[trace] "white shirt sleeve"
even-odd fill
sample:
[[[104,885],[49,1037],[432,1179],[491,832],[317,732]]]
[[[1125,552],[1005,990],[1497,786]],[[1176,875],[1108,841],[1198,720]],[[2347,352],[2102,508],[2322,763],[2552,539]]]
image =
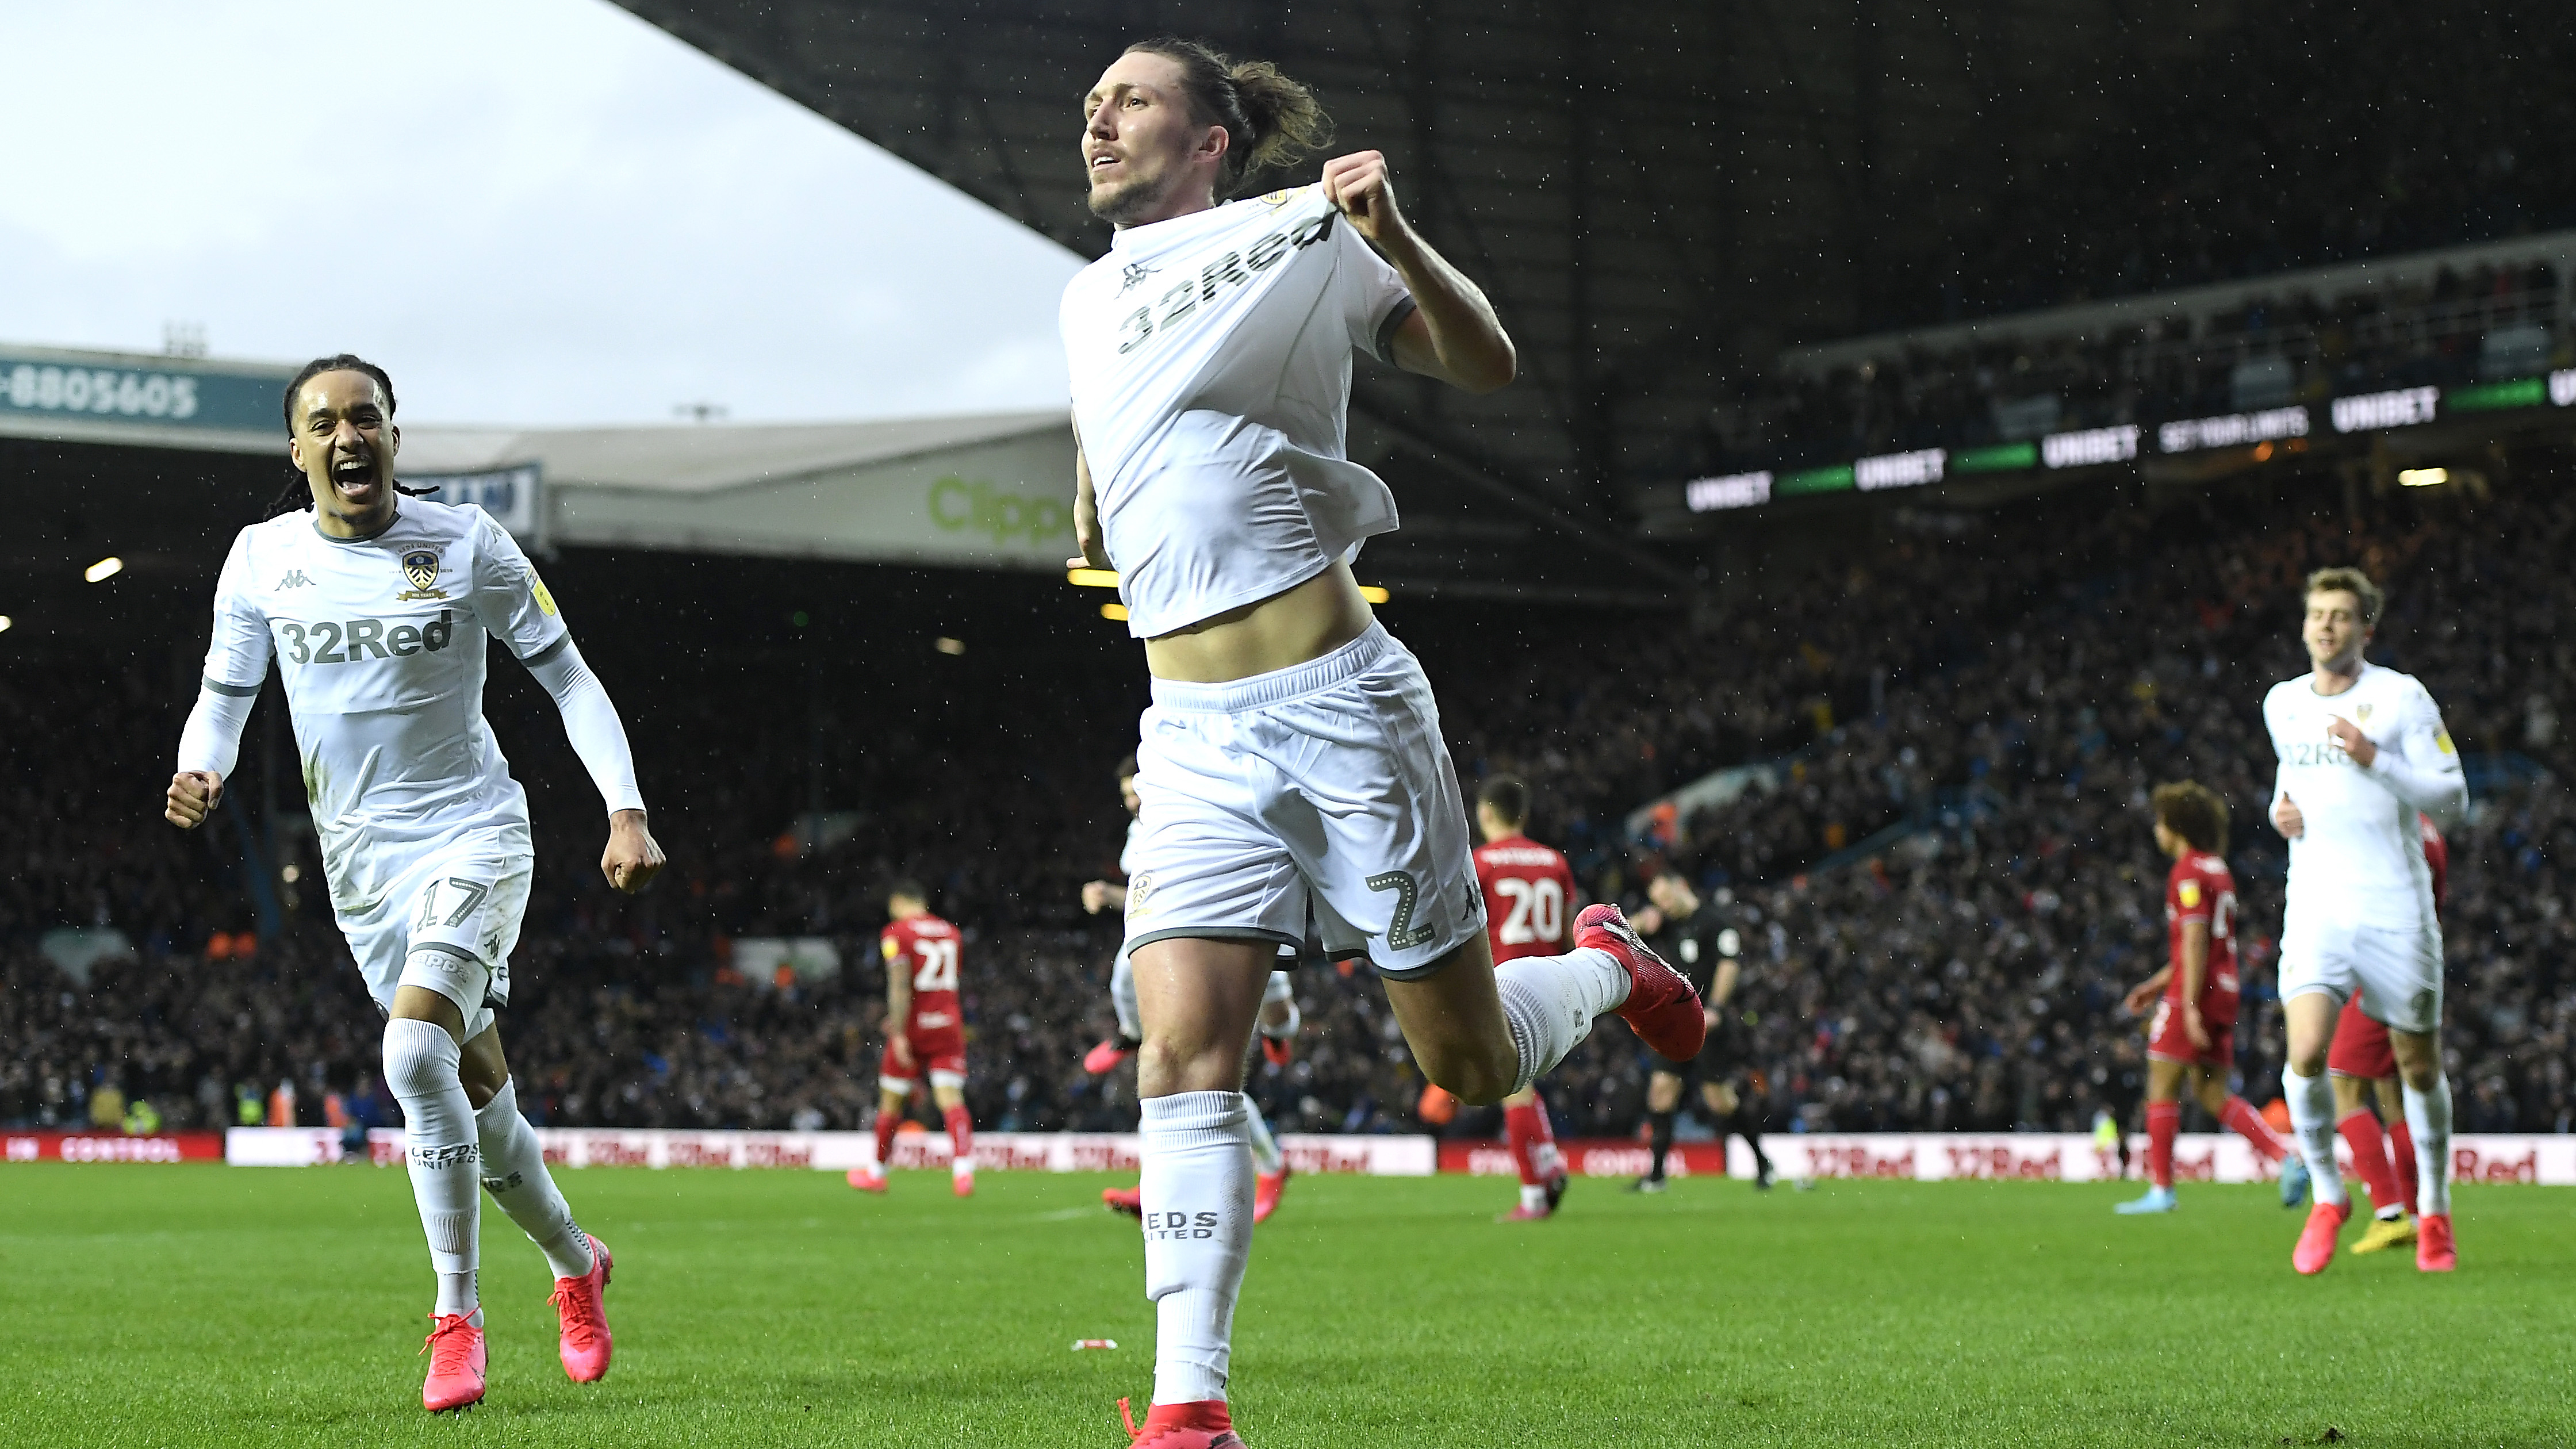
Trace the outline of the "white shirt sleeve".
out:
[[[2467,796],[2463,764],[2428,692],[2417,686],[2397,730],[2387,742],[2380,744],[2367,773],[2408,805],[2432,818],[2438,826],[2455,824],[2466,816]]]
[[[1394,331],[1416,305],[1399,272],[1374,249],[1342,215],[1334,215],[1328,244],[1335,248],[1335,295],[1353,347],[1389,363]]]
[[[527,661],[531,674],[545,687],[558,705],[570,742],[594,780],[608,811],[645,810],[629,744],[615,707],[566,632],[537,656]]]
[[[470,588],[470,604],[488,634],[503,641],[514,655],[533,668],[548,652],[570,640],[555,601],[515,539],[486,513],[477,516]]]
[[[212,630],[199,696],[183,729],[176,768],[181,772],[204,771],[228,778],[237,762],[240,733],[267,675],[272,660],[272,642],[265,617],[249,597],[248,530],[236,539],[218,579]]]

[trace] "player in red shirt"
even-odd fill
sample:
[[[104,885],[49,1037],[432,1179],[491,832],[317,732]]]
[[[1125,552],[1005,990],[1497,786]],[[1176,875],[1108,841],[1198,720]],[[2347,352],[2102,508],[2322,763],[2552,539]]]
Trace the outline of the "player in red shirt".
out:
[[[953,1191],[962,1198],[973,1191],[972,1121],[963,1100],[966,1071],[962,1014],[957,990],[961,944],[958,928],[928,911],[926,890],[913,880],[899,880],[887,891],[890,920],[879,941],[887,970],[887,1045],[880,1071],[880,1107],[876,1124],[877,1165],[852,1170],[847,1177],[852,1188],[881,1193],[888,1187],[884,1171],[903,1112],[924,1070],[951,1139]]]
[[[2362,1255],[2415,1240],[2419,1177],[2412,1135],[2404,1116],[2401,1087],[2388,1028],[2361,1011],[2362,991],[2356,990],[2342,1008],[2328,1053],[2327,1066],[2335,1098],[2337,1126],[2371,1195],[2375,1221],[2348,1251]],[[2432,819],[2418,812],[2419,833],[2430,873],[2434,903],[2437,913],[2447,896],[2447,846]],[[2375,1097],[2376,1112],[2366,1097]]]
[[[2150,1031],[2147,1105],[2149,1190],[2143,1197],[2117,1206],[2123,1214],[2169,1212],[2175,1209],[2172,1160],[2184,1080],[2191,1078],[2194,1094],[2211,1115],[2247,1139],[2269,1162],[2282,1164],[2289,1148],[2249,1103],[2229,1091],[2239,990],[2234,945],[2236,896],[2230,871],[2218,853],[2227,839],[2227,808],[2218,795],[2194,781],[2159,785],[2152,796],[2156,845],[2173,860],[2166,893],[2171,962],[2125,998],[2130,1011],[2143,1011],[2150,1000],[2158,1003]]]
[[[1494,960],[1499,963],[1521,957],[1559,955],[1572,948],[1571,927],[1578,902],[1571,867],[1562,853],[1529,839],[1524,833],[1531,808],[1527,783],[1511,775],[1489,778],[1478,794],[1477,821],[1484,844],[1474,852],[1474,867],[1485,900],[1487,928]],[[1570,1178],[1555,1141],[1546,1106],[1533,1086],[1503,1098],[1507,1141],[1521,1181],[1520,1204],[1500,1221],[1542,1220],[1554,1213]]]

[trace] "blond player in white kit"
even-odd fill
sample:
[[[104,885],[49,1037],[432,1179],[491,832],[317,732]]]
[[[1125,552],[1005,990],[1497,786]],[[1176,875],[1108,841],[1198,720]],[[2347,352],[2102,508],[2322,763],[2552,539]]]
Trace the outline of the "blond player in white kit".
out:
[[[344,354],[308,364],[284,396],[291,454],[311,503],[241,530],[221,572],[201,693],[183,732],[164,815],[183,829],[200,826],[220,802],[244,724],[273,660],[281,673],[335,915],[385,1022],[382,1075],[406,1116],[408,1166],[437,1281],[422,1403],[435,1413],[481,1401],[487,1361],[478,1288],[480,1183],[541,1249],[555,1274],[561,1362],[576,1382],[606,1374],[613,1348],[601,1298],[613,1265],[607,1249],[578,1228],[518,1107],[493,1012],[510,998],[510,964],[535,865],[526,802],[481,713],[488,638],[500,638],[550,692],[610,814],[602,871],[618,891],[641,890],[664,864],[649,832],[624,729],[525,554],[487,512],[404,495],[393,475],[400,440],[392,384],[380,367]]]
[[[2356,989],[2363,992],[2362,1010],[2389,1027],[2419,1167],[2418,1267],[2447,1272],[2457,1266],[2448,1199],[2452,1102],[2439,1051],[2443,948],[2417,812],[2444,826],[2462,819],[2468,802],[2462,765],[2433,700],[2416,678],[2368,663],[2362,656],[2385,604],[2382,591],[2358,569],[2329,567],[2307,579],[2302,637],[2313,669],[2270,690],[2262,711],[2280,765],[2270,817],[2290,846],[2278,979],[2288,1037],[2282,1089],[2316,1196],[2293,1256],[2297,1272],[2316,1274],[2330,1264],[2351,1204],[2334,1159],[2335,1113],[2326,1060],[2338,1012]]]
[[[1684,1060],[1699,1050],[1704,1018],[1691,986],[1643,947],[1613,907],[1584,912],[1570,953],[1491,964],[1463,802],[1421,667],[1373,618],[1349,566],[1363,540],[1398,526],[1392,493],[1345,449],[1352,351],[1479,393],[1506,385],[1517,368],[1513,347],[1483,295],[1402,218],[1383,156],[1364,151],[1328,161],[1319,184],[1220,205],[1251,170],[1293,164],[1324,141],[1328,125],[1311,95],[1264,63],[1234,63],[1195,42],[1165,39],[1129,47],[1085,97],[1082,148],[1093,212],[1118,227],[1110,251],[1069,283],[1061,309],[1078,437],[1077,564],[1118,569],[1131,632],[1143,640],[1153,687],[1138,753],[1139,826],[1126,897],[1127,939],[1140,1011],[1139,1071],[1147,1289],[1158,1316],[1154,1403],[1135,1439],[1156,1449],[1240,1447],[1226,1402],[1233,1311],[1251,1238],[1252,1180],[1239,1071],[1277,951],[1300,943],[1311,911],[1327,950],[1371,959],[1416,1062],[1430,1079],[1470,1103],[1496,1102],[1556,1063],[1604,1012],[1618,1011],[1656,1051]]]

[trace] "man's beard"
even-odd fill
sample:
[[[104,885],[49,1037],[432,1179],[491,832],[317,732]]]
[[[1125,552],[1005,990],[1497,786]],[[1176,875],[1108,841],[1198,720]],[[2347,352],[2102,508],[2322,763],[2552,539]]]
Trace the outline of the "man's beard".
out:
[[[1160,177],[1140,176],[1112,186],[1105,193],[1095,188],[1087,199],[1090,210],[1097,218],[1115,225],[1126,224],[1153,210],[1162,201]]]

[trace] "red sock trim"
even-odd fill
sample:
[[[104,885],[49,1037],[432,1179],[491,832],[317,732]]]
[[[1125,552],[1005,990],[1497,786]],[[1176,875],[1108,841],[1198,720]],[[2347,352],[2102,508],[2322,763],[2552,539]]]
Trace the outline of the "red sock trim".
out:
[[[2389,1124],[2387,1133],[2395,1181],[2405,1209],[2410,1212],[2415,1211],[2419,1202],[2420,1176],[2415,1147],[2408,1122],[2401,1118]]]
[[[1505,1108],[1505,1120],[1507,1144],[1523,1185],[1534,1186],[1541,1183],[1532,1147],[1535,1142],[1542,1139],[1539,1110],[1534,1106],[1512,1105]]]
[[[1230,1430],[1232,1426],[1227,1401],[1220,1400],[1179,1403],[1158,1403],[1151,1405],[1141,1430],[1149,1431],[1159,1428],[1188,1428],[1214,1430]]]
[[[2375,1211],[2389,1206],[2397,1197],[2398,1185],[2392,1174],[2390,1158],[2377,1115],[2365,1106],[2344,1114],[2336,1123],[2337,1130],[2351,1150],[2355,1169],[2365,1183]]]
[[[2149,1137],[2148,1168],[2149,1180],[2154,1186],[2170,1189],[2173,1183],[2173,1150],[2181,1115],[2179,1102],[2150,1102],[2145,1109]]]

